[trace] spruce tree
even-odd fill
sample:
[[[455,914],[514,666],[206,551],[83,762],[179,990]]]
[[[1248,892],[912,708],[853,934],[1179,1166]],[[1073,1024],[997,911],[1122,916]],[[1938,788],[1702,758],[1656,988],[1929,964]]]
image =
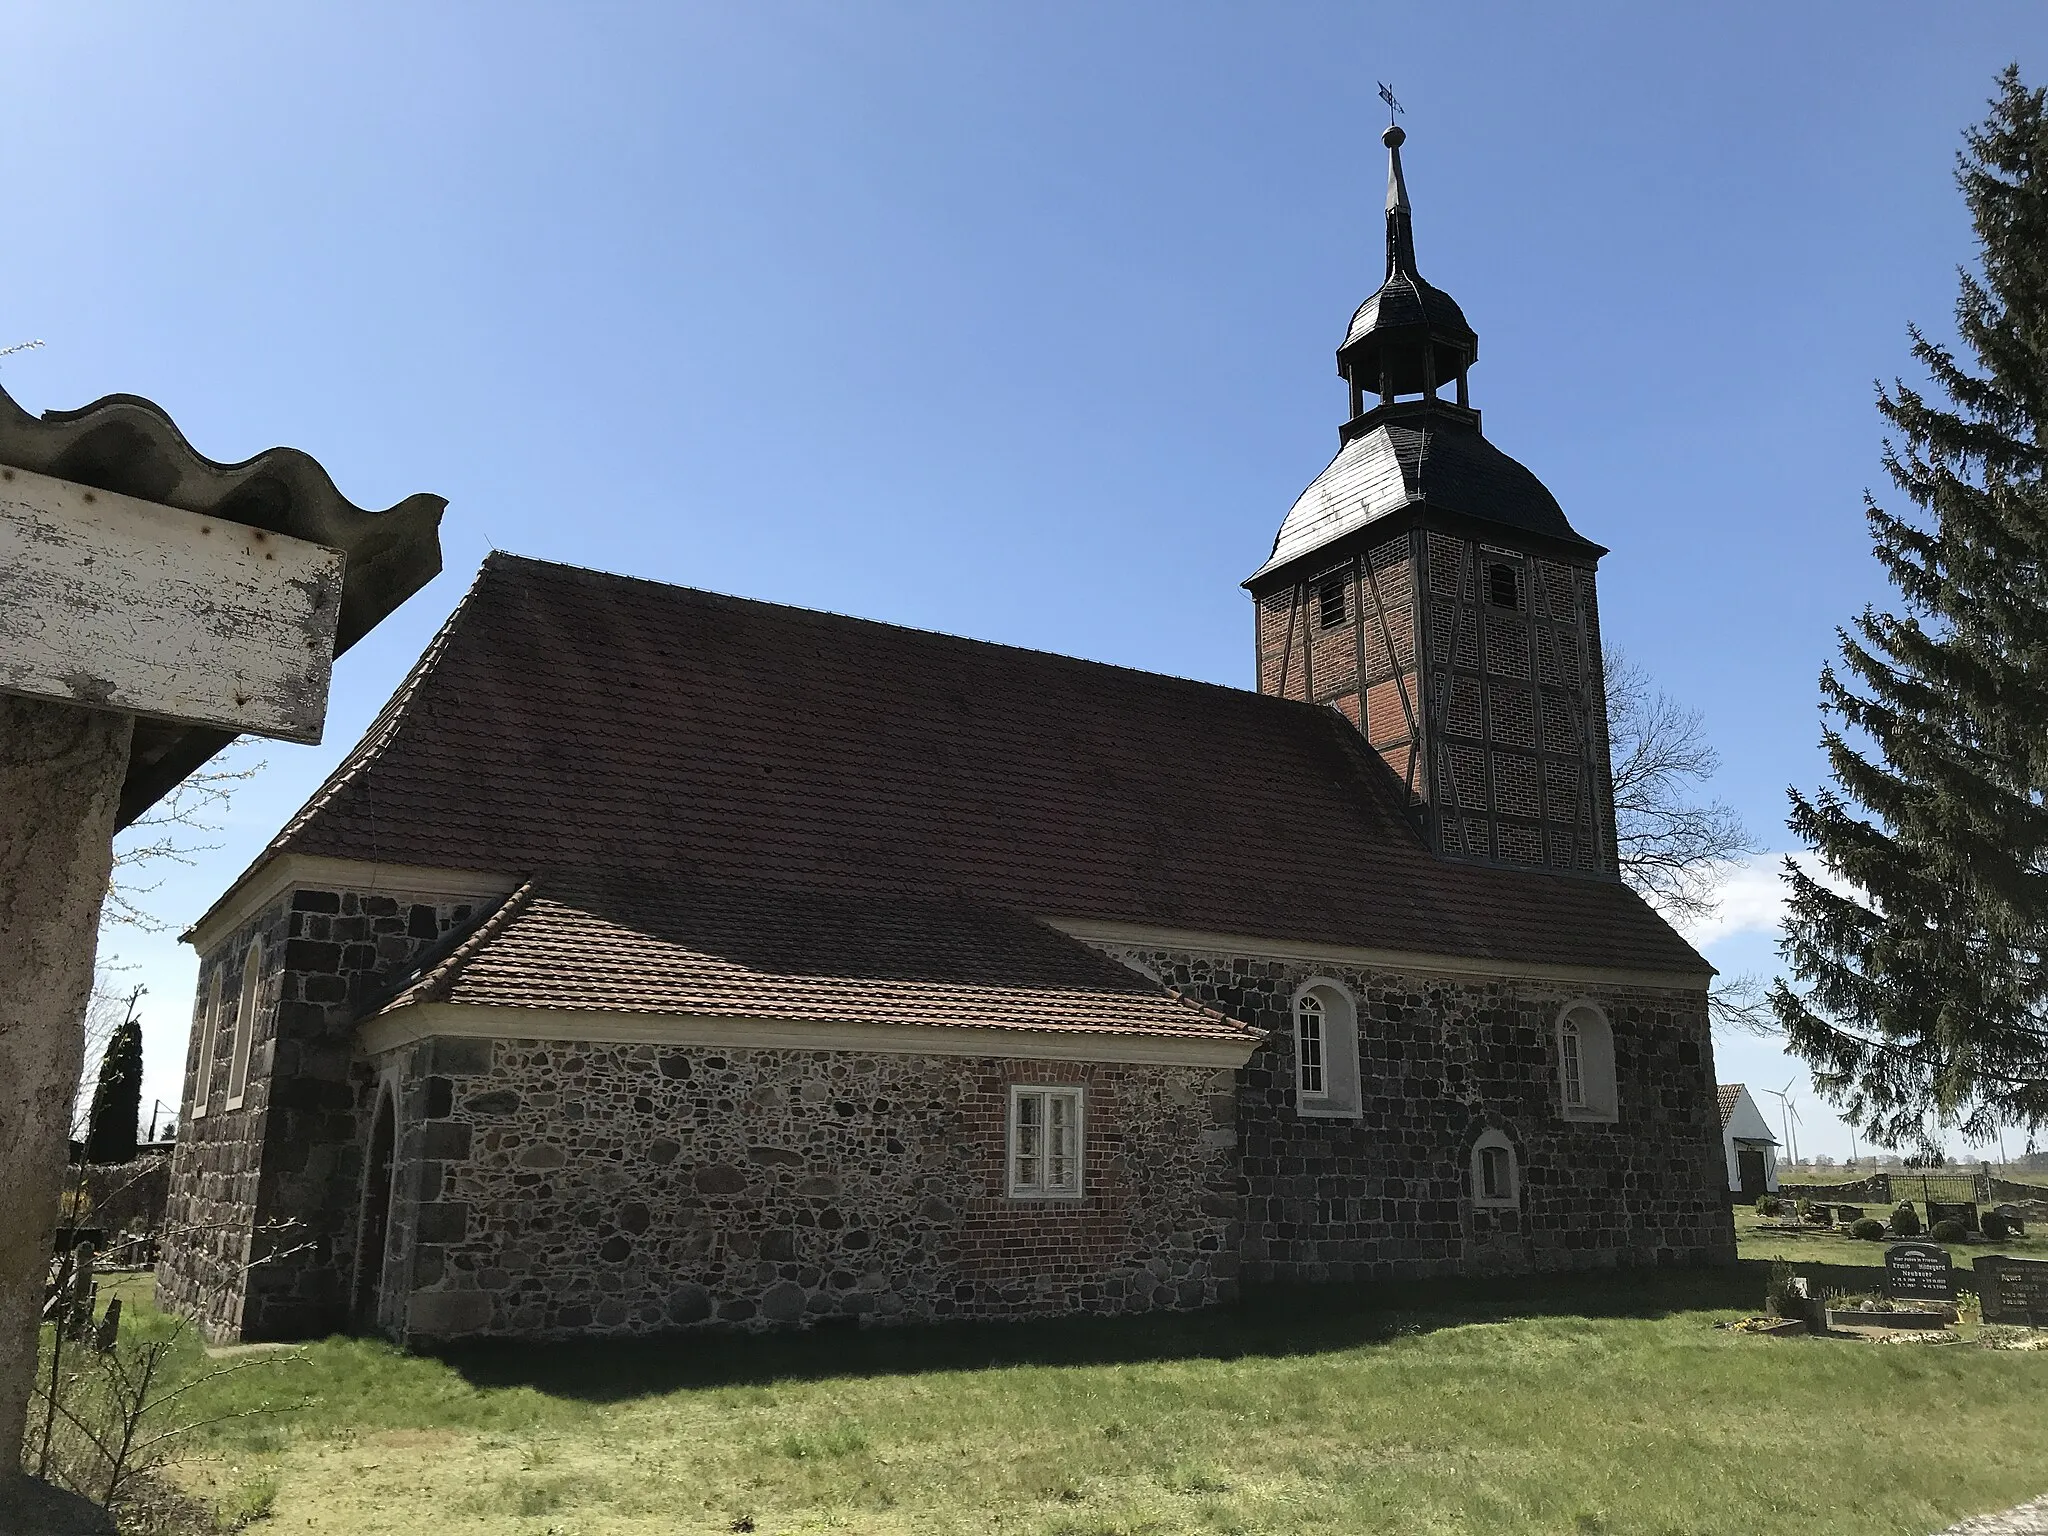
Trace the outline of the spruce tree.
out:
[[[142,1087],[143,1045],[139,1022],[131,1012],[110,1038],[105,1050],[89,1114],[84,1156],[90,1164],[119,1164],[133,1161],[137,1157],[139,1113]]]
[[[1933,1145],[1942,1126],[1981,1140],[1997,1128],[2048,1126],[2048,658],[2048,190],[2048,105],[2008,67],[1986,120],[1967,132],[1957,176],[1974,224],[1979,271],[1962,273],[1953,349],[1909,327],[1912,355],[1933,382],[1926,393],[1896,382],[1877,401],[1890,430],[1882,465],[1912,512],[1899,515],[1865,498],[1876,555],[1898,598],[1890,613],[1868,607],[1840,637],[1840,663],[1821,674],[1823,741],[1834,783],[1809,797],[1793,790],[1789,824],[1831,878],[1819,880],[1787,861],[1788,909],[1781,952],[1793,977],[1774,988],[1772,1006],[1791,1046],[1811,1065],[1817,1087],[1878,1143]]]

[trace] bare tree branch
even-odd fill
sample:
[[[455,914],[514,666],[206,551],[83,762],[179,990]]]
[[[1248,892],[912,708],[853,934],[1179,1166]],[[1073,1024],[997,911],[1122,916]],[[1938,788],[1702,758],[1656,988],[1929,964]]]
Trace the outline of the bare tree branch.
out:
[[[213,851],[220,845],[202,840],[218,831],[234,792],[267,766],[261,761],[252,764],[209,767],[190,775],[127,829],[116,848],[102,922],[131,926],[152,933],[166,931],[171,925],[150,911],[144,901],[161,886],[161,879],[142,884],[137,873],[164,863],[195,865],[198,854]]]
[[[1715,1026],[1763,1038],[1775,1037],[1779,1030],[1764,982],[1755,974],[1742,974],[1724,980],[1709,990],[1709,1011]]]
[[[1698,790],[1720,767],[1719,755],[1707,740],[1702,716],[1654,690],[1645,672],[1612,648],[1604,656],[1618,859],[1621,877],[1672,922],[1696,922],[1715,914],[1718,890],[1732,861],[1762,850],[1734,810],[1720,801],[1700,802]]]

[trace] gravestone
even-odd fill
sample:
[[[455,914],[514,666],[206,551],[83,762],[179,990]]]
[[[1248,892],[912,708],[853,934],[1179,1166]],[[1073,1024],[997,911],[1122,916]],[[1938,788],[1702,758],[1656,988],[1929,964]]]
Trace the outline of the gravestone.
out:
[[[2048,1327],[2048,1262],[1984,1256],[1973,1263],[1984,1322]]]
[[[1843,1204],[1835,1207],[1837,1220],[1842,1224],[1852,1224],[1856,1221],[1863,1219],[1865,1215],[1865,1209],[1860,1206]]]
[[[1936,1243],[1909,1243],[1890,1244],[1885,1253],[1885,1293],[1889,1298],[1952,1301],[1956,1296],[1949,1252]]]
[[[1966,1232],[1975,1233],[1980,1230],[1979,1208],[1976,1202],[1942,1202],[1929,1200],[1927,1204],[1928,1212],[1928,1224],[1930,1228],[1946,1219],[1959,1222]]]

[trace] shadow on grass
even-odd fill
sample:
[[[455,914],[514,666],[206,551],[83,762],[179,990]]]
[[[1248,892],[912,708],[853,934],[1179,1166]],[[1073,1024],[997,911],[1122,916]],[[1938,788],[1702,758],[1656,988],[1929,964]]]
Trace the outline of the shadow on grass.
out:
[[[1447,1279],[1393,1284],[1261,1287],[1234,1304],[1201,1312],[1014,1322],[967,1322],[864,1329],[830,1324],[796,1333],[677,1332],[649,1337],[532,1342],[486,1341],[446,1346],[435,1354],[477,1388],[528,1387],[552,1396],[603,1404],[693,1388],[1027,1366],[1132,1364],[1190,1359],[1282,1358],[1338,1351],[1459,1325],[1534,1317],[1654,1319],[1680,1312],[1762,1308],[1768,1262],[1748,1260],[1719,1269],[1587,1272],[1482,1280]]]

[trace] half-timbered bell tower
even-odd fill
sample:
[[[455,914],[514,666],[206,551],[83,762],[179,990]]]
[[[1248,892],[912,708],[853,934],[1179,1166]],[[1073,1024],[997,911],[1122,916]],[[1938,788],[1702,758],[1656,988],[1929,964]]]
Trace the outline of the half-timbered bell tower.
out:
[[[1336,359],[1350,399],[1338,454],[1286,514],[1268,561],[1245,583],[1254,599],[1260,691],[1334,706],[1350,718],[1403,783],[1431,844],[1444,855],[1609,874],[1615,871],[1613,810],[1595,585],[1595,565],[1605,550],[1578,535],[1541,481],[1486,440],[1466,382],[1479,345],[1455,300],[1419,276],[1401,156],[1404,130],[1389,126],[1385,281],[1356,312]]]

